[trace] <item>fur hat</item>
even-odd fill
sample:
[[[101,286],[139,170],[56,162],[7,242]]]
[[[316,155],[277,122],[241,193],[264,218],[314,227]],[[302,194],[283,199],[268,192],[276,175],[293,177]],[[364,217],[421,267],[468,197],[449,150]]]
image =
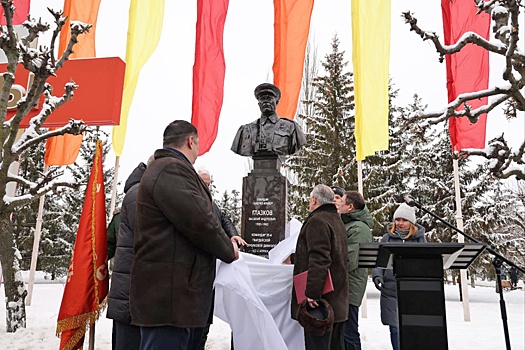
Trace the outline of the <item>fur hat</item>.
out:
[[[405,219],[409,221],[413,224],[417,223],[416,222],[415,208],[408,205],[404,203],[402,203],[397,209],[394,213],[393,219],[401,218]]]
[[[316,336],[322,336],[328,331],[332,329],[334,321],[334,313],[332,308],[326,300],[321,298],[317,301],[319,305],[317,308],[312,309],[306,299],[301,303],[298,310],[297,319],[306,332]]]
[[[345,190],[341,187],[336,186],[332,186],[331,188],[335,195],[340,195],[338,196],[343,197],[345,193]]]

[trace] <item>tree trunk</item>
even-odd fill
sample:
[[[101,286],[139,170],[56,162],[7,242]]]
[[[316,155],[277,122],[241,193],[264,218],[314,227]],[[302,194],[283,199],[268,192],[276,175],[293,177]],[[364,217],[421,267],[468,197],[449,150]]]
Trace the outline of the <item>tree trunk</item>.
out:
[[[477,276],[473,273],[472,272],[470,276],[471,288],[475,288],[476,287],[475,278],[476,280],[475,276]]]
[[[13,239],[11,222],[9,214],[0,214],[0,259],[4,280],[4,284],[6,307],[6,331],[13,333],[19,328],[26,328],[25,298],[27,293],[19,267],[19,261],[20,255]]]

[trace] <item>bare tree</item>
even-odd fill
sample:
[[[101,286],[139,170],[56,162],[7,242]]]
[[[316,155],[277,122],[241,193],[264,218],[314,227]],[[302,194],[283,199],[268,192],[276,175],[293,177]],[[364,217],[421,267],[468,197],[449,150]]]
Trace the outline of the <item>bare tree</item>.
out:
[[[479,116],[490,111],[503,104],[504,112],[508,118],[516,118],[518,111],[525,112],[525,98],[523,90],[525,86],[525,55],[517,46],[519,39],[519,26],[518,19],[523,7],[522,0],[473,0],[472,6],[477,6],[478,13],[485,12],[491,16],[493,23],[492,30],[497,41],[489,41],[474,32],[467,32],[455,43],[451,45],[443,45],[435,32],[422,30],[417,24],[417,20],[411,12],[404,12],[402,16],[411,29],[424,40],[430,40],[439,54],[440,63],[444,60],[445,55],[453,54],[461,50],[468,44],[476,45],[496,54],[503,56],[505,60],[502,76],[505,83],[483,90],[460,94],[442,110],[420,116],[431,124],[435,124],[447,120],[448,118],[467,117],[472,123],[477,122]],[[515,176],[519,179],[525,180],[525,139],[517,151],[510,150],[503,135],[489,142],[489,147],[484,150],[476,150],[470,149],[462,150],[462,154],[473,155],[479,155],[491,160],[489,165],[490,171],[495,177],[504,178]],[[477,108],[473,108],[468,102],[480,99],[486,97],[491,97],[488,103]],[[463,110],[456,110],[459,106],[464,106]]]
[[[50,25],[37,21],[29,16],[23,25],[29,31],[26,37],[18,38],[15,34],[12,21],[14,11],[13,0],[0,0],[6,19],[7,25],[0,28],[0,48],[4,51],[8,61],[7,72],[3,73],[3,81],[0,93],[0,173],[0,215],[0,260],[2,268],[6,301],[6,324],[7,332],[14,332],[21,327],[25,327],[26,320],[25,309],[25,300],[26,293],[19,269],[19,253],[14,240],[10,218],[10,214],[17,208],[36,200],[41,196],[60,187],[73,185],[71,181],[64,181],[57,167],[45,173],[35,182],[9,172],[10,165],[17,160],[24,151],[53,136],[68,134],[80,134],[86,129],[82,121],[71,120],[67,125],[52,131],[42,128],[43,124],[52,112],[71,99],[77,86],[72,82],[66,84],[64,96],[53,96],[47,79],[59,70],[70,55],[79,35],[88,31],[91,25],[75,22],[71,22],[71,37],[66,50],[58,60],[54,55],[54,45],[65,22],[62,11],[55,11],[48,9],[54,18],[54,29],[49,47],[41,46],[37,49],[30,48],[28,44],[50,29]],[[24,68],[34,75],[34,79],[26,94],[17,104],[16,112],[10,120],[6,120],[8,104],[17,69],[19,63],[23,64]],[[20,123],[37,104],[43,94],[44,100],[40,113],[32,118],[26,130],[19,128]],[[8,182],[14,182],[19,186],[29,189],[29,195],[19,196],[9,196],[5,189]]]

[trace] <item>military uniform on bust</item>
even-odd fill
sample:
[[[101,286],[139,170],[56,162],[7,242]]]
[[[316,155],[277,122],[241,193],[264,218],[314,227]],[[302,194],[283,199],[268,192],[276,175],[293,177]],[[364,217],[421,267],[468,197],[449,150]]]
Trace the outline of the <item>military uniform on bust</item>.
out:
[[[232,145],[231,150],[236,153],[243,156],[251,156],[261,154],[275,154],[280,156],[284,156],[296,153],[306,142],[306,138],[298,124],[291,120],[286,118],[281,118],[275,113],[275,109],[281,95],[280,90],[273,84],[265,83],[256,87],[254,93],[259,102],[259,106],[262,113],[261,117],[254,122],[241,126],[237,132]]]

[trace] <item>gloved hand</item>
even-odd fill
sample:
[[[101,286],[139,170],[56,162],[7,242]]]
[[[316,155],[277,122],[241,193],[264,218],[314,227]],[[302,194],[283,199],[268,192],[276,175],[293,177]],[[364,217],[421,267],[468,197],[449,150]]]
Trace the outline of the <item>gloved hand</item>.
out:
[[[382,277],[381,276],[378,276],[374,277],[373,281],[376,288],[376,290],[377,288],[380,292],[384,284],[384,281]]]

